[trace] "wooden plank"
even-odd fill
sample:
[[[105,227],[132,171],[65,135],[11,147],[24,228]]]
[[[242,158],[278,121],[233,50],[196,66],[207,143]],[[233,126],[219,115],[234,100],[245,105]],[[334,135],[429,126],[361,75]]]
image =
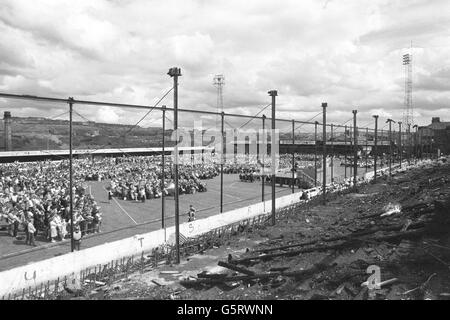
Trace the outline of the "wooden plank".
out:
[[[218,264],[219,266],[224,267],[228,269],[242,273],[246,275],[255,275],[255,272],[250,270],[246,268],[240,267],[234,264],[228,263],[223,261],[219,261]]]

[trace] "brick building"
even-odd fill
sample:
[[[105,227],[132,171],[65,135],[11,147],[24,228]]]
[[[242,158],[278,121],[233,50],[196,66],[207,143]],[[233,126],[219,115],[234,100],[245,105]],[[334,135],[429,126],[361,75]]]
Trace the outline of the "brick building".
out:
[[[426,147],[431,148],[434,153],[438,151],[446,155],[450,154],[450,122],[441,122],[440,117],[433,117],[430,125],[422,127],[419,127],[419,134],[422,138],[422,142]]]

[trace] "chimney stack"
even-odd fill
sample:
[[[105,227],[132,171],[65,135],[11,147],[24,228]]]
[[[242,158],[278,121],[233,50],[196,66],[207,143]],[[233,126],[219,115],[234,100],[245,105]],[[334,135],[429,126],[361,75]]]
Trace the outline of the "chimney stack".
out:
[[[432,117],[432,123],[440,123],[440,117]]]
[[[5,151],[11,151],[12,149],[12,139],[11,120],[11,115],[10,111],[5,111],[4,114],[4,147]]]

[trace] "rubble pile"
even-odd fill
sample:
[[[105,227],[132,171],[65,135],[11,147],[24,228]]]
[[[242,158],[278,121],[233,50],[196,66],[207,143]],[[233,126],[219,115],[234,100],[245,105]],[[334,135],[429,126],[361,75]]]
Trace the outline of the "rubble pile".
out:
[[[396,175],[391,179],[384,177],[375,184],[362,187],[356,193],[345,195],[323,206],[318,206],[289,218],[286,223],[260,231],[269,235],[274,228],[274,237],[239,257],[228,257],[227,262],[219,262],[220,266],[227,267],[230,271],[227,275],[199,274],[197,279],[180,281],[186,288],[208,290],[215,285],[229,285],[245,287],[249,297],[255,298],[318,299],[399,299],[418,298],[418,291],[425,295],[424,289],[408,292],[410,285],[422,286],[433,272],[427,275],[427,269],[443,271],[442,277],[447,277],[450,271],[445,259],[450,253],[448,232],[450,225],[450,167],[448,163],[439,162]],[[366,269],[373,264],[381,269],[381,288],[372,291],[364,284],[370,276]],[[234,298],[235,289],[227,293],[227,298]],[[439,281],[437,274],[426,284]],[[418,284],[417,279],[427,276]]]

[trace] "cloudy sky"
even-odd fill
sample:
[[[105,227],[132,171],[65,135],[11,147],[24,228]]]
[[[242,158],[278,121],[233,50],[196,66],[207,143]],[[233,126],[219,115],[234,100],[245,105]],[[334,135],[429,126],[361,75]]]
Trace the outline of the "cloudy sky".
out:
[[[414,99],[415,116],[420,125],[429,123],[431,116],[439,116],[444,120],[450,120],[450,1],[446,0],[300,0],[267,1],[263,0],[179,0],[175,1],[123,0],[87,0],[83,1],[49,0],[0,0],[0,92],[116,102],[152,105],[171,87],[171,80],[166,73],[171,66],[179,66],[182,70],[180,81],[180,107],[216,111],[216,88],[212,85],[214,74],[225,74],[224,103],[227,112],[253,115],[270,102],[267,91],[275,88],[279,93],[277,100],[279,117],[308,120],[319,112],[321,103],[328,102],[329,120],[340,124],[351,118],[351,109],[358,108],[360,125],[371,121],[371,115],[379,114],[383,123],[388,116],[400,120],[403,111],[404,81],[402,55],[408,52],[411,42],[413,47]],[[65,105],[48,105],[0,99],[0,112],[7,110],[18,116],[55,116],[67,109]],[[93,120],[108,122],[132,123],[141,117],[144,111],[78,106],[79,113]],[[153,113],[141,125],[150,125],[160,115]],[[172,106],[171,95],[162,104]]]

